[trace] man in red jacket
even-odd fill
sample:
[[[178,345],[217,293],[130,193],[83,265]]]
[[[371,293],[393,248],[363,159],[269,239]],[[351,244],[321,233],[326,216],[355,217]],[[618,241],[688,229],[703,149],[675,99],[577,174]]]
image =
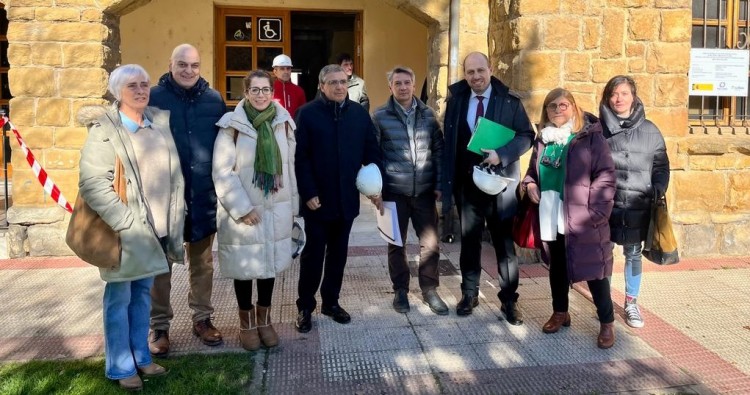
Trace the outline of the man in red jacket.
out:
[[[278,101],[294,118],[297,109],[306,103],[304,91],[298,86],[291,82],[291,78],[292,62],[289,56],[282,54],[275,57],[272,63],[273,73],[276,79],[274,83],[274,100]]]

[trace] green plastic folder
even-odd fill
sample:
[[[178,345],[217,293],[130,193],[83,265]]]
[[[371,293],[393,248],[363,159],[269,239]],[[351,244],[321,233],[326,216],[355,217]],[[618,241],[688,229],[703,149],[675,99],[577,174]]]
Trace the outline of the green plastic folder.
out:
[[[505,145],[515,137],[515,132],[511,129],[483,117],[480,117],[473,134],[466,149],[483,156],[481,149],[496,149]]]

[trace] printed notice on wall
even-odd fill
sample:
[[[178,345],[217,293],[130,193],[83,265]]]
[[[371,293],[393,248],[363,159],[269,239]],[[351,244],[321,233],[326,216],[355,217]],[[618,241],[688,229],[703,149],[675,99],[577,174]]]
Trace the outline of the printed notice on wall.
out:
[[[689,95],[694,96],[748,96],[748,69],[750,65],[750,51],[733,49],[715,49],[693,48],[691,52],[691,60],[689,72]]]

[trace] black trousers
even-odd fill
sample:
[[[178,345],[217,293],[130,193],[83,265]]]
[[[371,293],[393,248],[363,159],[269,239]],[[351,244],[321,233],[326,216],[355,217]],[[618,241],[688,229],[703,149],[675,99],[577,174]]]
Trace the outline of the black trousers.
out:
[[[496,205],[497,196],[491,196],[481,191],[470,181],[460,187],[457,202],[461,226],[461,235],[460,266],[462,278],[461,292],[476,296],[478,292],[479,282],[481,271],[481,249],[482,233],[486,224],[490,233],[496,256],[500,283],[500,291],[497,297],[504,303],[518,300],[517,290],[519,279],[518,260],[512,238],[512,218],[501,220]]]
[[[234,279],[234,289],[239,309],[244,310],[249,310],[253,308],[252,300],[253,280],[238,280]],[[257,305],[265,307],[269,307],[271,304],[274,286],[275,282],[275,278],[270,278],[266,279],[257,279],[257,301]]]
[[[567,258],[564,235],[558,234],[557,240],[549,243],[549,249],[550,253],[549,260],[549,280],[552,296],[553,312],[567,312],[569,305],[569,293],[570,285],[567,268]],[[610,283],[608,278],[586,281],[592,296],[593,301],[596,307],[599,320],[602,323],[610,323],[614,321],[614,311],[610,291]]]
[[[305,218],[306,245],[300,257],[300,273],[298,285],[298,298],[296,303],[299,310],[314,310],[316,306],[315,295],[319,287],[323,306],[328,307],[338,305],[339,298],[348,251],[348,243],[353,221],[341,219],[328,221],[321,221],[310,218]]]
[[[410,219],[419,239],[420,247],[420,258],[418,271],[420,288],[424,292],[439,286],[439,275],[438,268],[439,254],[437,224],[438,220],[434,193],[431,191],[416,197],[410,197],[403,195],[385,193],[383,197],[385,201],[395,201],[397,209],[400,231],[404,245],[406,245],[406,236]],[[405,247],[401,247],[388,243],[388,256],[389,272],[393,285],[394,290],[402,289],[409,290],[410,274]]]

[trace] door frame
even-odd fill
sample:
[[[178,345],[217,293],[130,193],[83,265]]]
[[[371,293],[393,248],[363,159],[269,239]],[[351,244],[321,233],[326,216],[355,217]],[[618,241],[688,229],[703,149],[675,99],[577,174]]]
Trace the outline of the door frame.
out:
[[[248,72],[226,71],[226,54],[225,50],[226,46],[284,47],[284,53],[294,58],[291,52],[291,12],[317,12],[354,15],[355,19],[354,32],[355,49],[352,55],[354,62],[354,67],[360,77],[365,78],[363,66],[364,62],[363,37],[363,10],[321,9],[277,8],[233,6],[224,6],[214,4],[214,52],[215,56],[214,71],[214,86],[220,93],[229,106],[237,105],[237,101],[226,100],[226,76],[243,76]],[[257,34],[253,34],[253,40],[246,42],[231,42],[226,40],[225,31],[226,25],[225,20],[226,16],[281,17],[284,25],[283,30],[284,38],[280,46],[278,42],[266,43],[257,41]],[[257,69],[257,56],[253,56],[253,67]]]

